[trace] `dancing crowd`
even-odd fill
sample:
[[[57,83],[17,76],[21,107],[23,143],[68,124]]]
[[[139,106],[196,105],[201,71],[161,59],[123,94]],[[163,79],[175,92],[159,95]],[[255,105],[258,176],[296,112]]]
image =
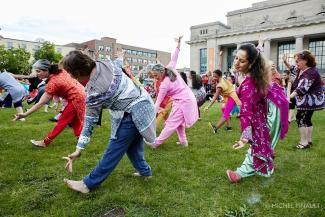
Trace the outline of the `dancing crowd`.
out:
[[[42,140],[31,140],[32,144],[45,149],[67,126],[71,127],[76,138],[76,150],[64,158],[66,162],[66,170],[72,173],[74,164],[90,143],[94,127],[100,125],[103,109],[110,109],[111,133],[107,148],[95,168],[80,181],[64,179],[65,184],[73,190],[86,193],[99,186],[111,174],[122,158],[126,154],[136,171],[133,175],[150,179],[153,173],[148,163],[144,158],[145,144],[152,148],[156,149],[166,142],[175,131],[178,136],[178,145],[188,147],[191,142],[186,132],[187,128],[195,127],[195,123],[201,118],[200,107],[205,104],[204,112],[208,112],[210,108],[216,101],[223,102],[221,118],[215,124],[211,121],[207,123],[215,135],[226,122],[226,131],[232,131],[231,116],[236,114],[240,121],[241,135],[233,145],[233,149],[239,149],[247,145],[248,149],[242,164],[237,169],[225,171],[231,183],[236,183],[244,178],[255,174],[270,177],[274,170],[274,158],[275,148],[279,140],[285,138],[288,131],[289,123],[296,119],[301,140],[294,147],[305,150],[313,145],[312,138],[313,127],[312,118],[314,112],[324,108],[324,85],[317,67],[314,55],[307,49],[294,54],[295,65],[290,65],[286,54],[282,57],[287,70],[280,74],[275,64],[263,56],[263,40],[260,40],[258,46],[250,43],[243,44],[238,47],[231,70],[227,73],[221,72],[221,65],[216,69],[203,75],[193,71],[179,73],[176,68],[182,37],[179,37],[170,62],[166,66],[160,63],[150,64],[146,67],[147,74],[155,83],[151,86],[144,87],[132,73],[129,66],[125,61],[123,52],[117,52],[115,60],[99,60],[84,50],[73,50],[58,63],[52,63],[44,59],[37,60],[33,65],[33,72],[28,76],[11,74],[4,69],[0,69],[0,88],[5,91],[0,97],[0,107],[11,101],[16,109],[15,121],[22,121],[42,107],[46,109],[53,99],[55,108],[63,100],[63,105],[58,116],[52,119],[57,122],[53,129]],[[35,104],[24,112],[22,101],[26,99],[28,104]],[[163,126],[158,136],[156,126]],[[211,99],[208,94],[214,94]],[[219,57],[223,56],[221,50]],[[297,114],[293,115],[296,108]]]

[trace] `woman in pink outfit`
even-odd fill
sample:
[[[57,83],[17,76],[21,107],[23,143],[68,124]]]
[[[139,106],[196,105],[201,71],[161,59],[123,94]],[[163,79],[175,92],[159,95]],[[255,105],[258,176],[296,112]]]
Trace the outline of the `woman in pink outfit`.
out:
[[[155,148],[159,146],[172,135],[173,132],[176,131],[178,135],[179,140],[179,144],[186,147],[188,143],[185,131],[185,128],[191,127],[198,119],[198,109],[196,99],[192,91],[186,84],[180,75],[175,69],[176,61],[180,50],[178,45],[175,51],[171,61],[166,68],[162,64],[157,64],[153,66],[151,71],[153,75],[157,80],[161,82],[159,93],[155,105],[155,112],[158,113],[160,108],[161,103],[166,96],[170,96],[173,101],[171,113],[165,123],[165,127],[164,128],[156,139],[154,143],[149,145]]]

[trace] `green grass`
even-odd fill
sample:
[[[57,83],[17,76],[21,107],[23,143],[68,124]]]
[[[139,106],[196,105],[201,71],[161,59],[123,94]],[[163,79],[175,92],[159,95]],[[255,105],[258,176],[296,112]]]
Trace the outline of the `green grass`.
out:
[[[64,185],[63,178],[79,179],[88,174],[98,161],[106,148],[110,133],[109,116],[107,111],[104,112],[102,127],[95,129],[91,144],[75,164],[73,174],[68,174],[64,169],[65,162],[60,158],[75,150],[76,141],[71,129],[67,129],[57,137],[47,149],[34,148],[28,140],[33,139],[42,139],[55,124],[48,121],[54,114],[51,110],[48,114],[40,111],[27,118],[26,122],[10,122],[14,113],[14,109],[0,109],[0,216],[101,216],[114,209],[118,209],[127,216],[255,216],[325,216],[325,174],[324,170],[325,164],[324,132],[325,128],[325,111],[314,113],[314,146],[308,150],[297,150],[291,147],[298,142],[299,136],[296,124],[291,124],[287,138],[279,143],[276,148],[275,171],[271,179],[257,176],[248,178],[237,184],[230,184],[225,173],[227,168],[234,169],[242,163],[247,149],[233,150],[231,146],[239,137],[239,119],[232,119],[234,131],[229,133],[222,130],[215,135],[210,132],[207,124],[209,120],[217,120],[220,116],[220,103],[207,113],[202,113],[202,119],[192,128],[187,130],[189,148],[183,148],[175,144],[178,138],[175,134],[155,151],[146,146],[145,156],[153,171],[153,178],[149,180],[132,177],[134,170],[125,156],[115,170],[100,187],[86,196],[72,191]]]

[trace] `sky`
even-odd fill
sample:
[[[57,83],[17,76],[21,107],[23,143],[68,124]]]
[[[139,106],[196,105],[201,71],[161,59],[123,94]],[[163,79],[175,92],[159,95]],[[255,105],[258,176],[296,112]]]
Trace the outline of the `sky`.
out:
[[[6,38],[11,38],[34,41],[38,38],[42,38],[55,44],[62,45],[74,42],[78,43],[107,36],[117,39],[117,43],[170,52],[173,52],[175,45],[174,38],[183,34],[183,41],[177,67],[181,68],[190,66],[190,47],[185,42],[190,40],[190,26],[217,21],[227,24],[226,14],[230,11],[251,7],[253,3],[262,1],[260,0],[229,0],[225,1],[209,0],[197,0],[193,1],[173,0],[82,0],[75,1],[70,0],[57,0],[53,1],[43,0],[30,0],[26,1],[16,0],[8,0],[1,2],[2,9],[0,15],[0,35]]]

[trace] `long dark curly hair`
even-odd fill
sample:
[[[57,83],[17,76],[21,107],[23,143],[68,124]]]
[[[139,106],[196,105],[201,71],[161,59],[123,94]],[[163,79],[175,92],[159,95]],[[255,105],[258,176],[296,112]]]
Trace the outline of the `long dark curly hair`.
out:
[[[271,78],[270,74],[270,70],[268,65],[264,58],[261,54],[258,48],[256,48],[254,44],[248,43],[240,46],[239,49],[240,50],[246,51],[247,57],[247,59],[249,63],[249,68],[248,70],[256,86],[257,90],[260,94],[266,95],[269,87],[270,85],[270,78]]]

